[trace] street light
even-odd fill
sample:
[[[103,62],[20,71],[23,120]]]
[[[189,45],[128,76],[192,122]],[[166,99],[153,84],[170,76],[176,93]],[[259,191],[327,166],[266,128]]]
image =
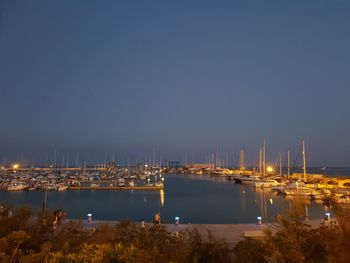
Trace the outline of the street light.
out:
[[[15,170],[19,168],[19,164],[15,163],[17,164],[13,164],[13,169]]]
[[[267,168],[267,172],[270,173],[272,173],[274,171],[273,167],[269,166]]]

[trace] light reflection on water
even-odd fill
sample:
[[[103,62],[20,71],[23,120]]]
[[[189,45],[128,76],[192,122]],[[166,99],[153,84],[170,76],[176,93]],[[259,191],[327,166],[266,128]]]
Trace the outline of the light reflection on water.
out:
[[[268,190],[254,190],[252,186],[236,184],[223,178],[217,178],[204,175],[179,175],[165,175],[165,189],[160,191],[147,191],[131,190],[119,191],[97,190],[93,191],[79,190],[60,192],[48,192],[48,205],[51,210],[62,208],[68,212],[68,218],[85,219],[87,213],[92,213],[94,219],[107,220],[119,220],[130,219],[138,222],[142,218],[146,221],[152,221],[154,214],[160,211],[163,222],[174,222],[174,217],[179,215],[181,223],[219,223],[223,224],[238,223],[256,223],[257,216],[262,216],[264,222],[270,222],[275,221],[277,214],[284,214],[291,208],[293,200],[272,193]],[[29,204],[38,209],[42,207],[44,193],[39,191],[21,192],[12,192],[0,191],[0,201],[18,205]],[[309,201],[307,208],[310,219],[320,219],[324,217],[324,207]]]

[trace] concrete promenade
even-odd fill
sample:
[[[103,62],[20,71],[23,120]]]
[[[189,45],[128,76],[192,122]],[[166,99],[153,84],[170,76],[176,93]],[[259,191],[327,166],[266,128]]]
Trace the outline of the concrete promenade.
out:
[[[278,223],[262,223],[261,225],[255,224],[178,224],[180,225],[166,223],[168,224],[163,224],[169,232],[174,233],[189,230],[196,228],[201,236],[205,239],[207,239],[210,232],[216,239],[223,239],[227,242],[230,247],[233,247],[235,244],[244,239],[244,237],[259,238],[263,238],[263,231],[269,229],[274,233],[281,227]],[[111,224],[117,223],[117,221],[105,221],[95,220],[90,223],[83,219],[83,225],[88,228],[92,227],[96,227],[100,224],[106,223]],[[320,226],[323,220],[308,220],[304,223],[309,224],[312,228],[316,228]],[[145,223],[146,227],[152,225],[152,223]]]
[[[224,239],[230,246],[234,246],[238,242],[244,239],[244,232],[246,237],[250,237],[259,238],[263,237],[263,231],[269,229],[274,233],[281,227],[276,223],[264,223],[260,225],[256,224],[181,224],[177,225],[173,224],[166,224],[166,228],[171,232],[175,233],[180,231],[184,231],[187,229],[191,229],[196,228],[203,238],[208,238],[209,231],[215,238]],[[311,225],[312,228],[316,228],[319,227],[323,220],[309,220],[304,223]]]

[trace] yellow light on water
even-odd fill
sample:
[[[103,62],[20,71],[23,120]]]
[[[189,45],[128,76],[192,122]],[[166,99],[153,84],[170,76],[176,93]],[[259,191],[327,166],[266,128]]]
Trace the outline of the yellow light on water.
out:
[[[165,200],[164,195],[164,190],[162,189],[160,189],[160,198],[162,208],[164,205]]]

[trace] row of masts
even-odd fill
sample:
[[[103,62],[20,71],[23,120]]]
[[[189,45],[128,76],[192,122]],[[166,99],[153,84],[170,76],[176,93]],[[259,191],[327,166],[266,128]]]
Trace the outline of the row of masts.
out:
[[[121,167],[133,165],[137,166],[137,165],[141,163],[148,164],[152,166],[160,166],[168,162],[159,158],[159,163],[156,159],[156,152],[154,147],[152,153],[152,154],[143,159],[141,158],[132,162],[131,163],[128,157],[126,163],[124,158],[120,158],[118,163],[115,152],[113,152],[112,162],[117,166],[121,166]],[[229,168],[228,159],[228,153],[226,153],[226,158],[219,159],[219,149],[217,149],[217,152],[210,155],[206,157],[206,163],[210,164],[214,167]],[[266,178],[267,173],[266,154],[266,141],[264,138],[263,144],[260,148],[259,153],[259,165],[258,167],[259,173],[262,178]],[[47,156],[46,167],[52,167],[57,168],[66,166],[66,168],[71,167],[71,160],[68,154],[67,158],[63,156],[61,166],[57,161],[57,153],[54,149],[54,160],[50,163]],[[75,168],[86,168],[88,163],[87,158],[87,153],[82,159],[78,152],[76,152],[75,157]],[[240,150],[239,155],[239,160],[238,164],[240,169],[245,170],[245,155],[244,150]],[[305,146],[305,142],[303,139],[302,144],[303,168],[304,176],[304,180],[306,180],[306,161]],[[288,150],[287,155],[288,164],[287,165],[287,175],[290,176],[291,169],[290,156],[290,150]],[[282,153],[280,153],[279,158],[280,175],[283,176],[282,161]],[[105,154],[105,160],[104,164],[108,165],[107,164],[107,151]],[[95,165],[103,164],[104,163],[99,163],[96,159]],[[42,165],[41,158],[38,165]],[[5,159],[3,164],[5,167]],[[32,163],[32,167],[34,167],[34,163]]]
[[[264,179],[266,178],[266,141],[264,138],[263,145],[260,147],[259,152],[259,172],[260,176]],[[306,183],[307,178],[306,161],[306,155],[305,142],[306,141],[302,140],[302,146],[303,170],[303,178]],[[290,150],[288,150],[287,153],[287,175],[289,178],[291,169],[290,160]],[[279,156],[279,174],[282,178],[283,174],[282,157],[282,153],[280,151]]]

